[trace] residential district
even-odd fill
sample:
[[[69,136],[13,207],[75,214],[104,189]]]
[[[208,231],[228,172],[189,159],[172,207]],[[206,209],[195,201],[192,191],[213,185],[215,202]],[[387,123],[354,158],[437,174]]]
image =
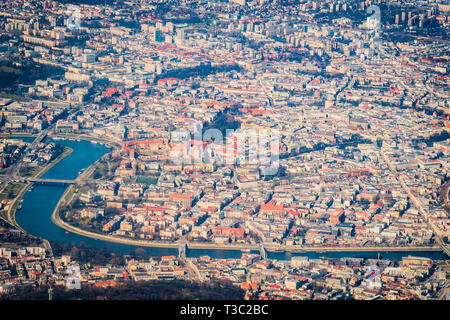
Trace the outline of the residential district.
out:
[[[264,0],[196,1],[125,1],[72,5],[54,1],[13,0],[0,3],[0,71],[3,79],[0,103],[1,131],[0,155],[1,185],[1,217],[15,232],[26,233],[13,218],[24,193],[34,183],[59,183],[40,178],[53,164],[71,152],[57,143],[59,139],[88,140],[107,145],[111,150],[76,179],[58,182],[70,184],[56,209],[52,221],[66,230],[102,240],[152,246],[243,249],[241,259],[193,258],[165,256],[143,261],[129,258],[123,266],[83,264],[81,268],[81,283],[112,287],[123,281],[174,278],[205,280],[216,278],[227,279],[246,290],[246,298],[271,299],[426,299],[446,296],[448,286],[446,262],[412,255],[395,261],[386,259],[293,257],[289,260],[267,259],[265,250],[278,251],[403,249],[412,251],[429,248],[448,256],[450,227],[448,198],[450,170],[449,45],[450,7],[446,1],[303,1]],[[18,286],[40,283],[64,284],[66,267],[75,262],[69,256],[53,257],[47,241],[45,246],[0,247],[0,292],[8,292]],[[19,80],[28,70],[40,70],[42,76]],[[180,145],[179,130],[188,130],[189,137]],[[223,139],[211,139],[208,129],[223,135]],[[265,154],[277,155],[269,164],[262,162]],[[232,161],[203,161],[206,155],[224,159]],[[258,161],[246,161],[252,152],[261,155]],[[245,135],[251,131],[260,135],[257,141]],[[185,161],[174,161],[182,148]],[[271,165],[277,170],[273,175],[265,170]],[[277,138],[275,151],[269,137]]]

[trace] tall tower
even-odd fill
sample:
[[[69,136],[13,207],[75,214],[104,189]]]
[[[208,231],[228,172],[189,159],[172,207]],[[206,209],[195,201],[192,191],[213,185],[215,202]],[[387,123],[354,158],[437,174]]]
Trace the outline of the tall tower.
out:
[[[53,298],[53,288],[50,286],[48,290],[48,300],[52,300]]]

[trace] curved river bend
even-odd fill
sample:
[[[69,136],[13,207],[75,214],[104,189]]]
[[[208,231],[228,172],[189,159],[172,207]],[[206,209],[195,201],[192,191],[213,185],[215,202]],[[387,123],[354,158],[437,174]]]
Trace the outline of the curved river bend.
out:
[[[16,221],[26,231],[34,235],[45,239],[76,244],[83,242],[89,246],[127,253],[138,248],[134,246],[93,239],[69,232],[55,225],[51,220],[52,213],[67,186],[57,185],[36,185],[31,192],[27,192],[23,198],[22,210],[16,212]],[[87,141],[57,140],[57,142],[73,149],[74,151],[46,172],[42,178],[52,179],[76,179],[80,170],[87,168],[98,159],[110,151],[102,144],[98,144]],[[300,255],[305,255],[311,258],[317,258],[323,256],[332,258],[353,257],[376,258],[378,252],[339,252],[317,253],[312,252],[304,253],[286,253],[268,252],[268,257],[273,259],[288,260],[293,256]],[[193,257],[208,255],[214,258],[241,258],[241,252],[237,250],[194,249],[188,251],[188,256]],[[383,259],[391,259],[396,258],[400,260],[403,256],[412,255],[426,257],[438,260],[443,260],[447,258],[441,251],[395,252],[380,252]],[[140,247],[153,256],[172,255],[177,255],[177,249]]]

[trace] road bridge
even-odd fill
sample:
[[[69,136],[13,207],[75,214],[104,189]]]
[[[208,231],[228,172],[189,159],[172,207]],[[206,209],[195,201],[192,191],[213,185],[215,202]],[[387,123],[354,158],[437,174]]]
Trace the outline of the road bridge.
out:
[[[61,184],[65,185],[78,183],[81,182],[98,182],[97,180],[89,179],[77,179],[73,180],[67,179],[52,179],[32,178],[23,178],[24,177],[16,179],[19,182],[23,182],[28,183],[30,182],[40,184]]]
[[[267,260],[267,252],[263,245],[261,244],[260,243],[259,249],[260,251],[261,259],[265,260],[266,258]]]
[[[184,259],[186,258],[187,248],[187,243],[183,241],[184,242],[180,242],[178,249],[178,258],[180,259]]]

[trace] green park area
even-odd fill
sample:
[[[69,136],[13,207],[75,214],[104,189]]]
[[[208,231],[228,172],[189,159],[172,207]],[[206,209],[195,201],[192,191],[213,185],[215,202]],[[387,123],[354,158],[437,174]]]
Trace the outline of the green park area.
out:
[[[34,84],[36,80],[42,79],[46,79],[52,76],[61,75],[64,73],[64,69],[57,67],[40,64],[35,62],[31,60],[26,60],[18,62],[0,62],[0,88],[11,88],[15,87],[20,84],[29,85]],[[6,98],[12,93],[5,92],[3,94]]]
[[[25,184],[23,183],[9,183],[0,194],[0,201],[3,200],[11,200],[15,198],[18,194]]]
[[[136,183],[141,183],[149,185],[156,184],[158,180],[158,176],[140,176],[136,177]]]
[[[3,202],[9,202],[9,205],[13,205],[13,207],[11,211],[14,212],[17,208],[19,204],[19,200],[13,203],[12,202],[23,189],[26,185],[27,184],[21,183],[9,183],[3,190],[0,194],[0,201]],[[7,210],[1,210],[0,213],[0,217],[6,220],[9,220]]]

